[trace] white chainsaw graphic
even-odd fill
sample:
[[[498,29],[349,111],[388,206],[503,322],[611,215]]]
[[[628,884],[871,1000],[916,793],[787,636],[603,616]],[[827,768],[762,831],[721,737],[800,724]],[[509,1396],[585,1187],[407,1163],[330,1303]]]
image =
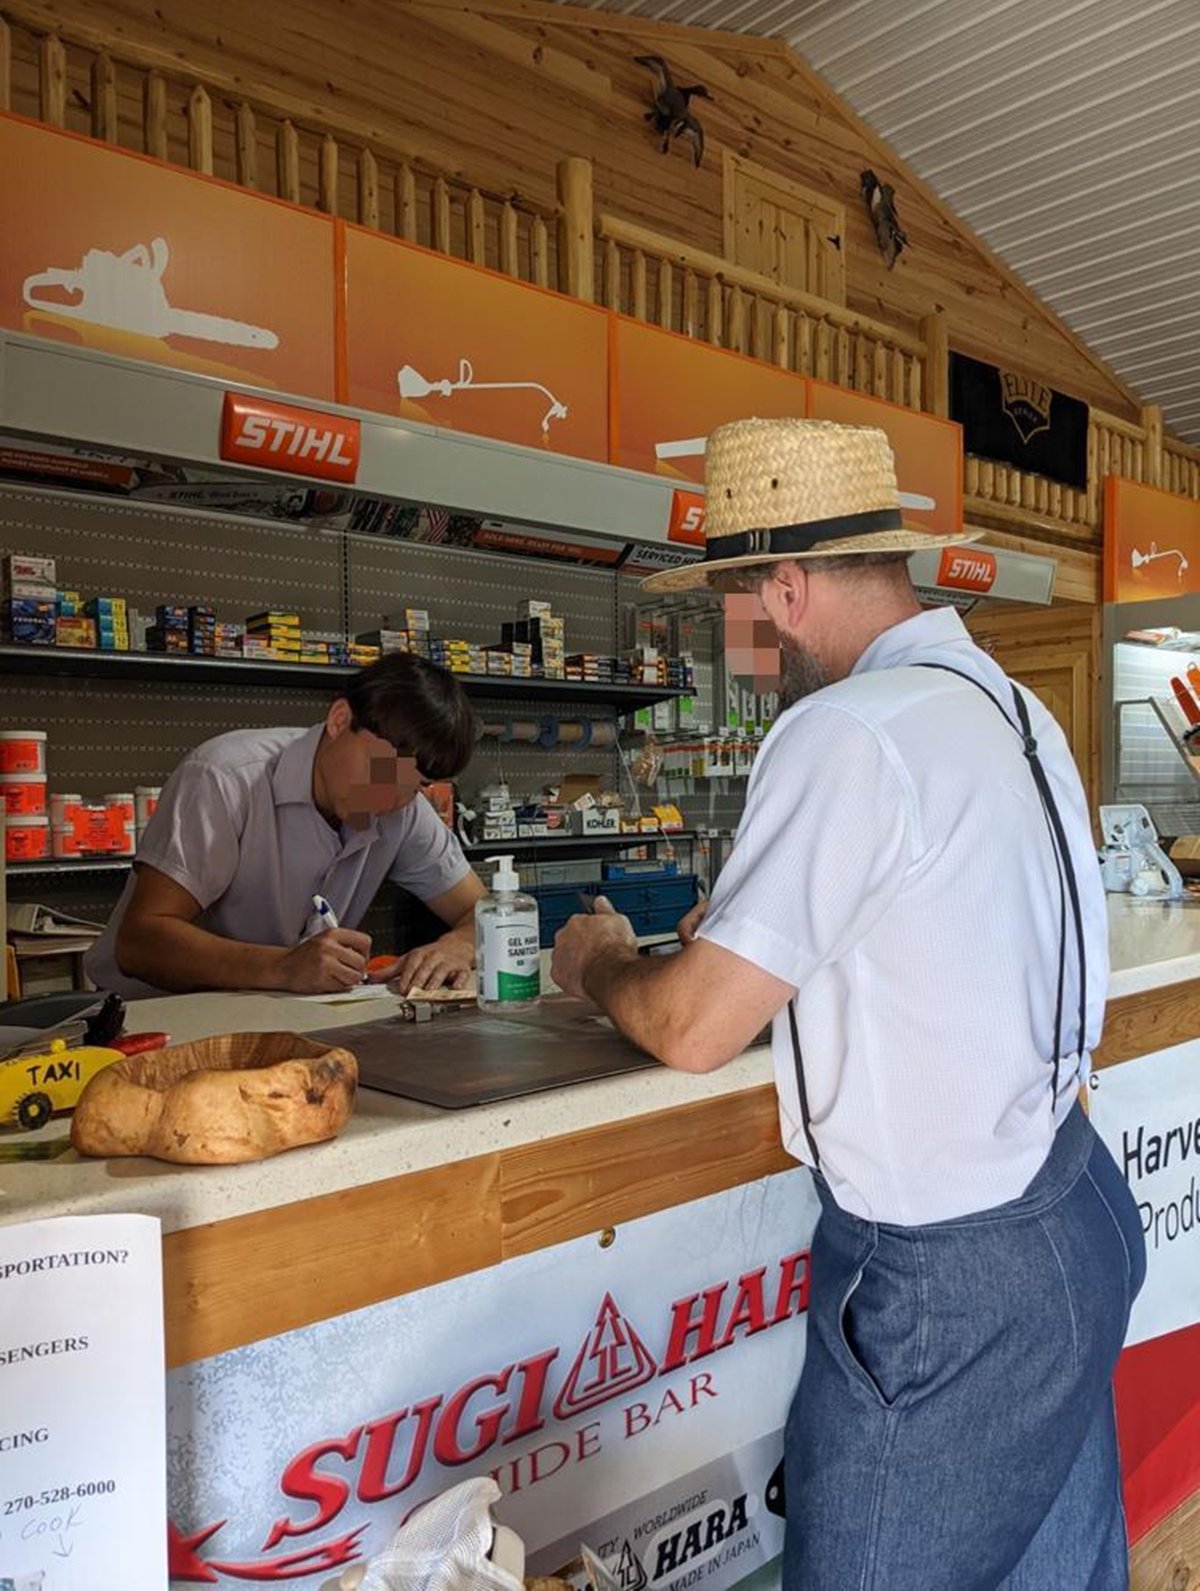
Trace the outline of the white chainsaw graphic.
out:
[[[141,243],[120,255],[97,249],[87,251],[78,270],[51,268],[27,277],[23,284],[24,302],[32,308],[156,339],[176,335],[242,347],[276,349],[279,340],[274,331],[227,318],[173,307],[168,301],[161,281],[170,257],[166,239],[154,238],[148,247]],[[78,296],[75,302],[43,294],[47,288]]]

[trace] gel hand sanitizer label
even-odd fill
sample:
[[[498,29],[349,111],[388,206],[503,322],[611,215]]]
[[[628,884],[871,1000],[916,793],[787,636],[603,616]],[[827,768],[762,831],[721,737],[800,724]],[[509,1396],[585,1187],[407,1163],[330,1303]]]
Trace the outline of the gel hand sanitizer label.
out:
[[[539,936],[536,923],[506,921],[495,916],[481,924],[481,954],[479,972],[479,987],[482,997],[489,1002],[514,1003],[535,1000],[540,996],[540,955]]]

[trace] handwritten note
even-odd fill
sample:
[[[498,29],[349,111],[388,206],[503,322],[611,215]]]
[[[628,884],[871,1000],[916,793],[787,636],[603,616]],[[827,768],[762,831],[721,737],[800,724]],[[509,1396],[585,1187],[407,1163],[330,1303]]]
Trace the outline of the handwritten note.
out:
[[[136,1586],[141,1591],[166,1591],[165,1398],[160,1222],[145,1215],[66,1217],[0,1228],[0,1588],[9,1582],[22,1591],[94,1591],[100,1587]]]

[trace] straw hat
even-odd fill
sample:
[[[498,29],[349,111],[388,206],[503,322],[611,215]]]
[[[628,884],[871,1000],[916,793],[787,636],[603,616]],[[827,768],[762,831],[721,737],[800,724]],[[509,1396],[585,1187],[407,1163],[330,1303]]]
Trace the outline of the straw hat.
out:
[[[752,419],[722,425],[708,438],[706,461],[706,547],[704,560],[652,576],[642,582],[644,589],[658,591],[703,588],[713,572],[769,562],[856,553],[915,550],[961,544],[978,539],[980,531],[938,536],[902,520],[892,449],[883,430],[809,419]]]

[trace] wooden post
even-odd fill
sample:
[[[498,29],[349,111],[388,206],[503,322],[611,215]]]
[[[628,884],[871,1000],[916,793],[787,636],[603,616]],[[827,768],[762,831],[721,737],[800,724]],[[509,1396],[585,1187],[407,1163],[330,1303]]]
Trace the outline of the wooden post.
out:
[[[698,325],[698,281],[693,271],[687,269],[684,274],[683,289],[682,330],[687,337],[693,338],[697,335]]]
[[[241,186],[251,189],[258,189],[258,148],[255,116],[251,106],[243,102],[238,104],[235,120],[235,159],[236,179]]]
[[[11,110],[11,63],[12,59],[11,38],[11,31],[5,19],[0,15],[0,112]]]
[[[619,246],[611,236],[605,241],[604,262],[604,277],[603,286],[605,307],[614,311],[619,311],[621,307],[621,258]]]
[[[937,312],[921,318],[920,333],[925,345],[925,378],[924,382],[926,411],[942,417],[949,417],[949,348],[947,323],[943,313]]]
[[[380,209],[378,167],[376,158],[370,148],[361,148],[358,153],[357,173],[358,179],[358,217],[361,224],[377,231],[380,227]]]
[[[297,129],[290,120],[286,119],[280,123],[277,132],[277,184],[279,197],[297,204],[300,200],[299,143]]]
[[[872,390],[875,396],[885,399],[889,396],[888,390],[889,370],[888,350],[882,342],[876,341],[873,346]]]
[[[533,284],[545,287],[549,285],[549,256],[548,233],[544,219],[540,216],[535,216],[531,226],[531,259]]]
[[[200,84],[194,86],[188,100],[187,110],[189,163],[193,170],[211,175],[213,171],[213,139],[211,99],[206,89]]]
[[[57,35],[49,34],[40,41],[39,53],[40,119],[48,124],[61,127],[65,125],[67,74],[65,50]]]
[[[895,348],[891,351],[890,399],[900,405],[907,405],[909,401],[906,385],[905,356],[902,350]]]
[[[648,273],[645,253],[639,249],[634,252],[631,271],[632,313],[638,319],[644,321],[648,320]]]
[[[738,352],[746,352],[747,323],[745,294],[741,288],[734,283],[729,292],[727,327],[727,346]]]
[[[327,133],[322,140],[319,157],[318,180],[318,207],[327,214],[337,215],[339,207],[340,167],[338,144],[331,134]]]
[[[1156,488],[1162,485],[1163,467],[1163,418],[1161,405],[1146,405],[1141,412],[1141,418],[1145,433],[1144,464],[1145,481]]]
[[[145,80],[143,104],[144,140],[146,153],[157,159],[165,161],[168,155],[166,83],[159,73],[151,72]]]
[[[965,455],[964,460],[964,495],[968,497],[978,496],[980,491],[980,461],[975,455]]]
[[[589,302],[595,299],[593,176],[591,161],[578,157],[568,157],[557,164],[557,188],[559,207],[559,286],[562,291]]]
[[[853,366],[851,357],[850,334],[846,327],[837,324],[834,331],[834,379],[838,384],[849,387],[853,385]]]
[[[1064,491],[1062,485],[1056,482],[1050,482],[1048,492],[1048,512],[1052,518],[1061,520],[1064,516]]]
[[[813,342],[813,326],[811,318],[805,313],[797,311],[794,317],[795,326],[794,337],[795,358],[794,369],[801,374],[808,375],[812,374]]]
[[[721,346],[723,341],[724,299],[722,282],[716,275],[708,279],[706,307],[707,341],[714,346]]]
[[[868,395],[872,392],[873,352],[870,341],[864,333],[858,333],[854,339],[854,348],[853,361],[855,390]]]
[[[813,375],[818,379],[829,380],[831,372],[831,326],[827,319],[823,318],[817,322],[815,330],[813,365]]]
[[[519,276],[519,231],[518,214],[510,201],[505,201],[501,215],[499,238],[500,268],[503,272],[513,277]]]
[[[439,176],[433,185],[431,196],[432,239],[433,249],[449,255],[451,244],[451,221],[449,188],[444,179]]]
[[[673,329],[674,290],[673,283],[673,267],[668,260],[660,259],[658,263],[657,292],[657,324],[664,329]]]
[[[418,236],[417,193],[414,173],[407,164],[402,164],[397,170],[395,181],[396,235],[408,241],[416,241]]]
[[[774,362],[783,369],[792,369],[791,324],[791,314],[785,305],[777,304],[774,311],[773,340],[773,352]]]
[[[907,373],[909,390],[906,405],[918,411],[923,409],[925,388],[923,360],[915,356],[907,359]]]
[[[481,193],[476,189],[472,189],[468,196],[466,207],[466,231],[467,257],[470,262],[482,265],[486,264],[486,221],[484,203]]]
[[[118,131],[116,72],[112,59],[106,52],[100,51],[93,60],[91,75],[91,109],[93,137],[112,143],[117,141]]]
[[[1087,481],[1085,511],[1085,522],[1094,526],[1099,526],[1101,511],[1102,482],[1099,475],[1099,428],[1095,419],[1089,419],[1087,445]]]

